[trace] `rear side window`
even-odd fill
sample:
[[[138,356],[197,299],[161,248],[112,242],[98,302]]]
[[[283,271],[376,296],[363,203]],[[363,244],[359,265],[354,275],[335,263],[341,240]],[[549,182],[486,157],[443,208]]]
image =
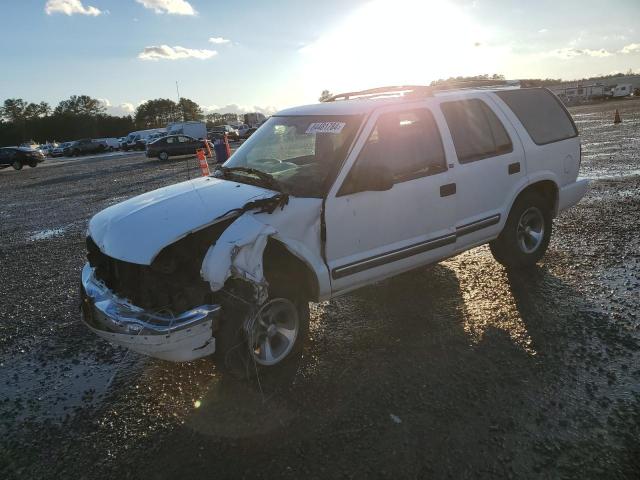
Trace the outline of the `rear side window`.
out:
[[[576,137],[578,133],[570,116],[555,95],[545,89],[538,88],[534,89],[518,89],[501,91],[496,93],[516,115],[535,143],[541,145]]]
[[[463,101],[445,102],[440,105],[448,125],[456,151],[459,162],[463,164],[511,152],[513,148],[512,143],[503,125],[492,110],[482,101],[478,99],[472,99]]]

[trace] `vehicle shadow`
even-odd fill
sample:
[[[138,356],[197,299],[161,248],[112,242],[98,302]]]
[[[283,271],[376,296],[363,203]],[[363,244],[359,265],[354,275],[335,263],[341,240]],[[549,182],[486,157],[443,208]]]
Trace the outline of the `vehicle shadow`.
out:
[[[148,436],[140,447],[152,450],[134,462],[120,461],[116,467],[143,478],[197,477],[219,472],[226,478],[253,476],[259,478],[287,477],[464,478],[551,478],[577,471],[574,461],[558,467],[567,451],[577,458],[590,442],[601,442],[591,428],[599,409],[591,410],[571,359],[575,348],[592,334],[588,326],[603,320],[586,297],[542,266],[525,272],[509,272],[476,250],[436,266],[411,272],[312,307],[311,336],[300,363],[276,377],[245,380],[218,372],[210,359],[179,366],[150,360],[135,387],[162,394],[163,410],[173,405],[179,420],[161,434]],[[596,457],[583,459],[582,467],[599,464]]]
[[[269,458],[286,454],[286,446],[296,445],[305,455],[287,460],[300,469],[322,469],[322,457],[309,460],[308,453],[329,451],[335,471],[380,473],[378,476],[471,478],[483,470],[501,476],[533,470],[534,456],[513,453],[522,449],[516,434],[535,432],[538,395],[553,378],[555,368],[561,364],[561,355],[540,355],[562,343],[555,339],[553,347],[544,346],[554,334],[549,324],[557,321],[546,314],[554,307],[553,294],[562,282],[542,269],[530,276],[507,273],[499,266],[493,267],[484,283],[459,277],[449,265],[438,265],[405,274],[326,303],[313,306],[311,338],[300,366],[272,383],[245,382],[221,375],[201,399],[201,406],[186,417],[184,426],[171,435],[170,450],[196,444],[213,451],[231,439],[238,448],[221,459],[209,458],[191,463],[188,471],[197,475],[224,465],[225,472],[246,474],[248,454],[254,466],[269,463]],[[173,467],[161,460],[157,478],[169,478]]]

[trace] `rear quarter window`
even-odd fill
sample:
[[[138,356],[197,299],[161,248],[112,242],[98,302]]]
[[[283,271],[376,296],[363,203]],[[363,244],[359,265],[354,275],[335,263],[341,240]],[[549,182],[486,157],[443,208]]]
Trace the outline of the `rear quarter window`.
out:
[[[547,144],[575,137],[579,134],[569,114],[555,95],[546,89],[536,88],[534,89],[518,89],[495,92],[498,97],[502,99],[513,112],[522,124],[534,142],[539,145]]]

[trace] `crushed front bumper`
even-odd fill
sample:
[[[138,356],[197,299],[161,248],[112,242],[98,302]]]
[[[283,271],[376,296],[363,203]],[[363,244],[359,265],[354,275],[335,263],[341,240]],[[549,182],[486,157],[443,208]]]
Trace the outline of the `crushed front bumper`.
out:
[[[81,294],[81,312],[83,322],[96,334],[114,344],[128,348],[136,352],[165,360],[176,362],[190,361],[213,354],[215,350],[215,339],[213,335],[213,327],[217,324],[221,310],[220,305],[204,305],[182,313],[176,316],[168,314],[146,311],[118,297],[96,278],[94,270],[87,262],[82,271]]]

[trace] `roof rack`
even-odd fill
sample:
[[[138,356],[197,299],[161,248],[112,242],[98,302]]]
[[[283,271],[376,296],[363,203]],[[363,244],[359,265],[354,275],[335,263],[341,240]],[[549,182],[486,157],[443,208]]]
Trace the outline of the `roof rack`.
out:
[[[445,84],[432,86],[415,85],[395,86],[380,87],[366,90],[342,93],[334,95],[323,102],[333,102],[341,100],[347,100],[359,98],[379,98],[391,96],[432,96],[436,93],[446,91],[472,89],[485,89],[508,88],[519,87],[519,80],[471,80],[467,81],[450,82]]]

